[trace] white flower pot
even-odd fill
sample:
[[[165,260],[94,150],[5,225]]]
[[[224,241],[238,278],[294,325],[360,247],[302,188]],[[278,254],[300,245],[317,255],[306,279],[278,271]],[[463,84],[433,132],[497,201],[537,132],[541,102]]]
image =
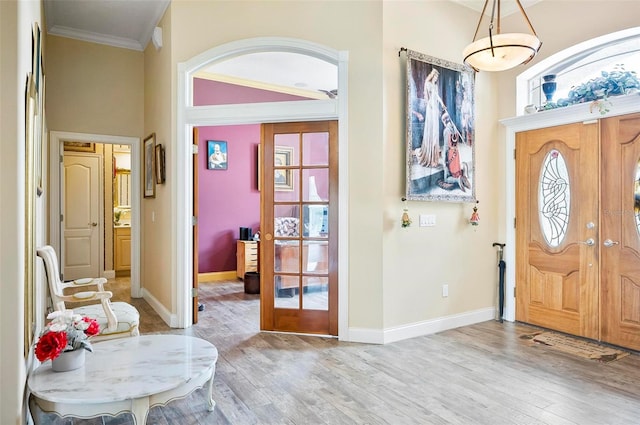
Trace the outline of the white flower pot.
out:
[[[56,372],[62,372],[74,370],[84,366],[85,362],[85,349],[78,349],[77,350],[69,351],[62,352],[58,357],[52,360],[52,370]]]

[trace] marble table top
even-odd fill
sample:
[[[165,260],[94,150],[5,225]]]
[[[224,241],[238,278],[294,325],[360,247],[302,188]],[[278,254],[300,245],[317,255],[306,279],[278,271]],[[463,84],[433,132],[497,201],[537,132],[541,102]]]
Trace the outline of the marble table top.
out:
[[[53,372],[50,360],[42,364],[28,378],[28,388],[35,396],[55,403],[107,403],[144,397],[176,388],[204,374],[211,374],[218,357],[217,349],[210,343],[202,339],[179,335],[145,335],[93,343],[93,352],[87,352],[85,366],[68,372]]]

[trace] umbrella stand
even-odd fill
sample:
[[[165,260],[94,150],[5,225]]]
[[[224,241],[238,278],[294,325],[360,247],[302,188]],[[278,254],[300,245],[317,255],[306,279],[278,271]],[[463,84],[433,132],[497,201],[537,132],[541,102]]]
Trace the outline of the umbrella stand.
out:
[[[498,312],[499,310],[498,318],[499,322],[503,322],[504,305],[505,285],[505,281],[504,283],[505,275],[506,264],[503,258],[503,251],[506,244],[496,243],[491,246],[498,247],[498,255],[499,259],[498,264],[499,276],[498,299]]]

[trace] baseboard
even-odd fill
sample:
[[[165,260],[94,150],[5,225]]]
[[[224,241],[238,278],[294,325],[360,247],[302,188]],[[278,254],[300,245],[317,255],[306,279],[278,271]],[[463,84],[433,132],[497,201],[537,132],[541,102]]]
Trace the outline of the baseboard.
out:
[[[204,283],[220,281],[237,280],[237,271],[233,270],[233,271],[214,272],[206,273],[198,273],[198,283]]]
[[[349,328],[348,333],[344,339],[340,341],[349,342],[363,343],[374,344],[384,344],[384,331],[381,329],[353,328]]]
[[[144,288],[142,288],[142,297],[154,310],[163,320],[167,325],[173,328],[177,328],[177,319],[176,315],[171,314],[171,312],[161,303],[147,290]]]
[[[348,332],[348,339],[345,341],[375,344],[386,344],[420,336],[432,334],[443,331],[486,321],[491,320],[495,318],[495,308],[492,307],[453,315],[446,316],[402,326],[380,330],[360,328],[350,328]]]
[[[107,279],[113,279],[116,277],[116,273],[115,270],[105,270],[103,274],[103,277]]]

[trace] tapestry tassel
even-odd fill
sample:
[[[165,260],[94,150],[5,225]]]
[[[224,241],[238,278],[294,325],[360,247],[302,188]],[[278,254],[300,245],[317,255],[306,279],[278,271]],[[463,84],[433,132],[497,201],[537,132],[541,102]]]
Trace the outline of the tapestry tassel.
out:
[[[406,198],[403,197],[402,200],[404,204],[403,212],[401,220],[401,224],[403,228],[409,227],[411,224],[411,218],[410,218],[408,213],[408,209],[406,205]]]
[[[469,221],[472,226],[478,226],[480,218],[479,217],[477,205],[479,202],[480,201],[476,201],[476,206],[473,207],[473,211],[471,217]]]

